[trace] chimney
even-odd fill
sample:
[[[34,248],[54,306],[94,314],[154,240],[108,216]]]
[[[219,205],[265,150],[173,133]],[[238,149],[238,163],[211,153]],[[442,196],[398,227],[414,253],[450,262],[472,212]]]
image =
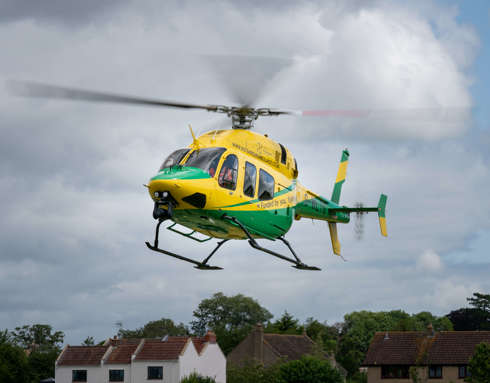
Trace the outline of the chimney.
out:
[[[432,323],[429,323],[428,327],[427,325],[427,336],[430,337],[434,337],[435,335],[435,333]]]
[[[204,337],[205,342],[212,343],[216,343],[217,341],[216,334],[213,332],[209,330],[208,330]]]
[[[262,363],[263,363],[263,350],[264,336],[263,327],[261,323],[258,323],[253,331],[252,340],[253,338],[253,357],[257,362]]]

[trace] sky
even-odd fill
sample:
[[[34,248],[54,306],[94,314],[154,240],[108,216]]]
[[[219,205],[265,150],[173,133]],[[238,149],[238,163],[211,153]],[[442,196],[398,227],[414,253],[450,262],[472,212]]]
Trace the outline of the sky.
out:
[[[200,301],[220,291],[227,295],[242,293],[257,300],[277,318],[286,310],[302,321],[310,316],[333,325],[351,311],[400,309],[410,313],[428,311],[441,316],[466,305],[473,292],[490,292],[490,199],[490,118],[488,103],[490,84],[490,5],[485,1],[314,1],[294,2],[224,1],[125,1],[42,2],[2,0],[0,8],[0,152],[0,329],[45,322],[66,333],[65,342],[77,345],[90,335],[99,341],[117,333],[116,321],[131,329],[163,317],[188,324]],[[288,147],[298,161],[300,182],[322,196],[330,197],[342,149],[348,146],[351,156],[340,203],[375,205],[381,192],[388,195],[387,220],[389,238],[381,237],[375,215],[364,216],[364,237],[357,241],[353,223],[338,227],[344,260],[333,255],[325,222],[296,221],[286,237],[305,263],[321,267],[319,272],[298,271],[284,262],[252,249],[244,240],[225,244],[213,260],[223,271],[205,272],[149,251],[143,243],[154,236],[153,204],[144,186],[169,153],[192,142],[187,125],[200,132],[227,125],[222,116],[204,112],[12,97],[5,84],[10,78],[193,103],[234,105],[245,98],[253,99],[257,106],[301,110],[322,109],[368,109],[373,113],[361,118],[278,117],[258,119],[255,129]],[[200,245],[164,230],[161,240],[168,249],[199,259],[209,253],[215,244]],[[264,245],[284,252],[282,245],[263,240]]]

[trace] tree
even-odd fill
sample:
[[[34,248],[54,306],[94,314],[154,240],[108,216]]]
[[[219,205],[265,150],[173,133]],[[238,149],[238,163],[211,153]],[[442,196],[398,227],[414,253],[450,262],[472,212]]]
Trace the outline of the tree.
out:
[[[452,311],[445,316],[452,322],[454,330],[459,331],[473,331],[490,329],[490,326],[486,326],[486,317],[485,313],[478,309],[472,308],[460,308],[460,309]]]
[[[469,368],[471,375],[471,377],[466,378],[466,381],[472,383],[490,383],[490,343],[483,342],[476,346],[475,351],[472,357],[469,362]]]
[[[279,319],[272,323],[270,321],[267,325],[264,330],[264,332],[269,333],[294,334],[301,334],[303,331],[303,326],[299,325],[299,320],[294,318],[292,315],[285,311],[283,315]]]
[[[95,345],[95,341],[93,337],[91,336],[87,336],[87,338],[83,341],[81,345],[84,346],[93,346]]]
[[[472,307],[468,308],[462,308],[452,311],[446,316],[452,323],[455,330],[460,331],[490,330],[490,294],[484,294],[475,292],[472,297],[467,298],[467,300]]]
[[[282,364],[279,368],[280,377],[284,383],[342,383],[343,379],[340,373],[332,366],[328,360],[314,357],[312,356],[303,356],[301,359],[292,361]]]
[[[334,354],[336,350],[339,333],[338,329],[334,326],[328,326],[326,322],[322,323],[315,319],[311,317],[306,320],[304,327],[308,336],[317,343],[322,345],[323,350],[330,354]]]
[[[6,342],[0,344],[0,382],[5,383],[25,383],[30,382],[31,378],[26,354],[25,353],[22,348]]]
[[[63,342],[64,334],[62,331],[51,332],[54,331],[50,325],[38,324],[32,325],[25,325],[21,327],[16,327],[14,331],[11,332],[12,339],[15,344],[25,349],[31,348],[34,344],[41,351],[54,349],[59,351]]]
[[[33,378],[32,381],[38,382],[43,379],[54,377],[55,371],[55,362],[60,352],[56,349],[45,351],[34,351],[30,353],[28,357],[28,361],[29,369]]]
[[[11,337],[8,331],[8,329],[3,330],[5,331],[0,331],[0,345],[11,342]]]
[[[134,330],[123,329],[122,325],[118,332],[118,336],[122,338],[161,338],[166,335],[173,336],[185,336],[189,335],[189,329],[182,322],[177,325],[170,319],[166,318],[162,318],[159,320],[149,322],[142,327]]]
[[[255,300],[240,294],[229,297],[220,292],[213,295],[211,298],[202,300],[197,309],[193,313],[195,320],[191,322],[192,330],[197,334],[202,336],[209,329],[213,330],[217,336],[217,342],[225,354],[231,351],[251,330],[258,323],[264,323],[272,318],[272,314]]]
[[[472,306],[477,309],[490,313],[490,294],[484,294],[476,292],[475,292],[472,297],[467,298],[467,300],[471,306]]]

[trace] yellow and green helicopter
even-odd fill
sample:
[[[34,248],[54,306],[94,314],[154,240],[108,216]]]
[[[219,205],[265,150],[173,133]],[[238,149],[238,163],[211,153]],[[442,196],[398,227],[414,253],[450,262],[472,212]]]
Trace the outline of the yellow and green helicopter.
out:
[[[286,147],[264,135],[251,131],[254,122],[258,117],[294,114],[345,114],[341,111],[302,112],[245,106],[235,107],[219,105],[201,105],[149,99],[34,83],[15,83],[16,93],[33,97],[45,97],[89,101],[118,103],[203,110],[225,114],[231,118],[232,129],[210,131],[197,138],[191,130],[193,141],[187,148],[178,149],[169,155],[156,174],[146,186],[154,203],[153,217],[157,222],[154,243],[145,242],[149,249],[194,264],[198,270],[216,270],[222,268],[208,263],[217,250],[226,242],[233,239],[247,240],[252,247],[289,262],[297,269],[308,270],[321,270],[314,266],[309,266],[300,259],[284,236],[290,229],[294,220],[305,218],[327,221],[334,254],[341,255],[336,223],[349,223],[351,213],[362,214],[377,211],[382,236],[387,236],[385,214],[387,195],[381,194],[377,207],[348,207],[339,205],[342,186],[345,180],[349,154],[347,148],[342,152],[339,169],[331,197],[323,197],[302,186],[298,181],[298,169],[296,160]],[[161,224],[167,221],[173,222],[166,229],[199,242],[204,242],[215,238],[220,240],[212,252],[201,262],[169,251],[159,247],[159,232]],[[259,245],[257,239],[281,240],[287,247],[293,256],[287,256]],[[189,228],[192,232],[186,233],[176,228],[177,224]],[[195,236],[198,232],[208,237]]]

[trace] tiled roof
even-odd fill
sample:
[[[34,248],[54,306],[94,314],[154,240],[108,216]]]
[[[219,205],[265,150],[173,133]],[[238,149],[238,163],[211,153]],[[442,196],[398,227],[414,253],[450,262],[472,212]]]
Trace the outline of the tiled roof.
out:
[[[200,354],[203,349],[206,342],[206,339],[203,337],[192,337],[192,341],[198,353]]]
[[[264,343],[270,346],[280,357],[284,357],[288,360],[293,360],[300,359],[302,355],[312,353],[313,351],[314,342],[309,337],[302,335],[271,334],[265,333],[264,336]]]
[[[490,342],[490,331],[441,331],[429,337],[426,332],[379,332],[375,334],[370,346],[363,364],[367,366],[371,365],[402,365],[429,364],[448,365],[467,364],[469,359],[473,353],[475,346],[483,341]]]
[[[99,364],[103,356],[107,350],[109,346],[67,346],[60,358],[57,365],[95,365]]]
[[[436,338],[429,352],[428,357],[431,364],[467,364],[473,353],[475,348],[479,343],[484,342],[490,343],[490,331],[446,331],[437,333]]]
[[[151,339],[146,339],[140,350],[137,354],[135,360],[175,360],[179,358],[185,347],[190,338],[186,337],[168,337],[167,341],[162,341],[158,339],[153,340]]]
[[[111,364],[129,364],[131,361],[131,357],[135,351],[141,341],[142,340],[138,340],[138,343],[134,342],[118,342],[121,344],[113,346],[112,350],[109,356],[106,361],[106,363]]]

